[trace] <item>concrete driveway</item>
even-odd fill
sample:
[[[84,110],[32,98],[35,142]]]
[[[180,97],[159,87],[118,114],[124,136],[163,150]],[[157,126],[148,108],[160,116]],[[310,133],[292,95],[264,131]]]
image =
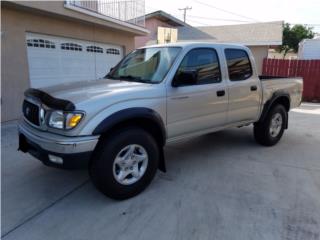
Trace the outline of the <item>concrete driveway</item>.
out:
[[[15,124],[5,124],[2,128],[2,234],[4,240],[92,239],[114,240],[119,239],[178,239],[259,240],[266,239],[275,240],[279,239],[292,240],[320,240],[320,104],[305,104],[299,109],[290,113],[289,129],[279,144],[270,148],[260,146],[255,143],[252,136],[252,127],[228,130],[196,138],[166,147],[166,155],[168,172],[164,174],[159,172],[147,190],[137,197],[124,201],[114,201],[105,197],[93,188],[86,171],[65,171],[46,167],[29,155],[17,152],[17,134]]]

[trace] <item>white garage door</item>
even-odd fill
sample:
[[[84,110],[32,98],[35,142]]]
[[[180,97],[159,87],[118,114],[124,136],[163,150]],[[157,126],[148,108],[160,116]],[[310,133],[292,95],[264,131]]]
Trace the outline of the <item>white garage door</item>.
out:
[[[38,88],[56,85],[58,84],[79,81],[85,81],[97,79],[104,77],[109,71],[113,67],[123,58],[123,48],[117,45],[104,44],[95,42],[85,41],[67,38],[58,37],[31,33],[27,33],[26,36],[30,81],[31,87]]]

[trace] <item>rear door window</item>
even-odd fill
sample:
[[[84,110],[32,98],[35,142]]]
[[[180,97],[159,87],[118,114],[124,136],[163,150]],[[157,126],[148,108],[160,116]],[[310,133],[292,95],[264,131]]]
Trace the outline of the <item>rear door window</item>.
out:
[[[252,69],[249,57],[246,51],[245,51],[241,49],[225,49],[225,54],[227,62],[229,77],[230,81],[240,81],[245,80],[251,77],[252,75]]]

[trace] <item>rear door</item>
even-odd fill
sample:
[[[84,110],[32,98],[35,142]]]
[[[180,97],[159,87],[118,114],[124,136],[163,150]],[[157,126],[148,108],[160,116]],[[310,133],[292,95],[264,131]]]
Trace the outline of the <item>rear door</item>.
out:
[[[226,121],[226,116],[228,100],[225,81],[222,81],[221,70],[218,55],[214,48],[197,48],[189,51],[184,57],[176,73],[177,75],[181,71],[197,71],[197,82],[190,85],[176,87],[168,86],[167,109],[167,120],[168,138],[178,138],[179,136],[191,134],[224,125]]]
[[[227,48],[223,51],[225,52],[228,74],[229,105],[228,110],[228,123],[247,122],[255,121],[259,116],[261,100],[261,86],[260,81],[256,73],[255,73],[248,54],[246,50],[242,49],[232,48]]]

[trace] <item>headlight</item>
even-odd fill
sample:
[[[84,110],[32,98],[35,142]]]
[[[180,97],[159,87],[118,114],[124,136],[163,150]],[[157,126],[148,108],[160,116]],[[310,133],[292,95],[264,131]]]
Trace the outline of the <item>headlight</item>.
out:
[[[62,111],[55,111],[51,112],[48,125],[51,127],[61,129],[65,128],[64,127],[65,120],[64,113]]]
[[[54,111],[52,111],[50,115],[48,123],[49,127],[60,129],[71,129],[77,126],[85,114],[78,112],[71,113],[73,112]]]

